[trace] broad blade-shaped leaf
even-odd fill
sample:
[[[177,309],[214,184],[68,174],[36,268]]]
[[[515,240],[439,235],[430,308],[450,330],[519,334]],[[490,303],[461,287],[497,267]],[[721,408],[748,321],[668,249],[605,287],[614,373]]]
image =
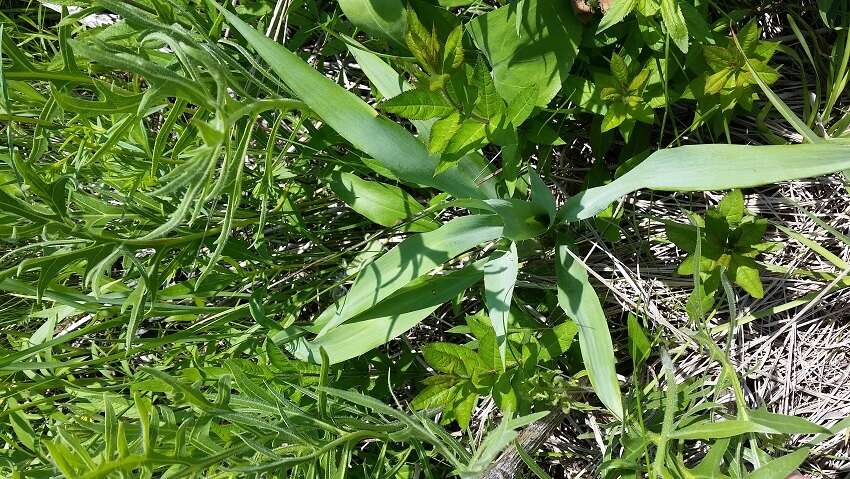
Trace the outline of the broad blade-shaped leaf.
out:
[[[414,220],[405,227],[405,231],[418,232],[430,231],[439,227],[439,223],[429,217],[417,218],[424,209],[415,199],[402,189],[395,186],[373,181],[364,180],[351,173],[338,173],[331,176],[330,185],[335,194],[353,209],[370,220],[380,225],[390,227],[398,224],[407,220]]]
[[[494,215],[474,215],[454,219],[435,231],[411,236],[373,262],[362,269],[347,295],[322,313],[316,321],[314,328],[320,328],[319,335],[324,335],[337,326],[366,311],[391,294],[409,283],[416,278],[427,274],[450,259],[484,242],[499,238],[503,230],[498,217]]]
[[[617,0],[608,3],[609,5],[603,16],[597,28],[597,35],[614,25],[621,22],[633,9],[637,2],[637,0]]]
[[[657,151],[627,173],[604,186],[589,189],[569,199],[559,212],[559,219],[568,222],[590,218],[624,195],[643,188],[666,191],[706,191],[753,187],[788,180],[824,175],[850,168],[850,146],[835,143],[821,144],[755,146],[714,144],[710,145],[691,145]]]
[[[287,349],[299,359],[321,364],[320,348],[325,348],[330,364],[335,364],[363,354],[390,341],[409,330],[429,315],[439,306],[455,297],[465,289],[480,281],[483,276],[483,264],[475,263],[465,268],[450,274],[420,278],[349,322],[335,327],[316,339],[309,341],[302,337],[287,345]],[[292,331],[285,331],[272,338],[277,339],[287,336]]]
[[[507,323],[518,270],[518,258],[515,244],[511,242],[508,249],[489,260],[484,267],[485,302],[495,333],[501,364],[504,365],[507,345]]]
[[[492,67],[497,91],[510,104],[524,88],[535,86],[537,91],[534,103],[539,106],[546,105],[559,90],[573,63],[581,36],[581,26],[571,8],[566,8],[557,2],[545,0],[523,0],[514,4],[507,5],[472,20],[468,28],[478,49],[484,53]]]
[[[407,29],[407,19],[405,7],[400,0],[338,0],[341,9],[352,24],[374,36],[388,40],[399,46],[404,46],[404,36]]]
[[[371,107],[352,93],[344,89],[307,64],[296,55],[244,22],[224,8],[216,5],[228,22],[245,37],[248,42],[300,99],[332,128],[355,147],[371,156],[398,177],[406,181],[434,187],[462,198],[487,198],[489,190],[477,187],[474,176],[463,169],[453,169],[435,177],[434,173],[439,159],[430,155],[424,145],[400,125],[382,117]]]
[[[754,422],[764,426],[769,427],[775,431],[787,434],[811,434],[830,433],[829,429],[823,427],[801,417],[772,413],[764,409],[748,410],[748,417]]]
[[[589,282],[585,266],[571,255],[566,238],[560,237],[558,243],[556,254],[556,269],[558,280],[558,304],[578,325],[579,343],[583,360],[592,386],[602,402],[616,417],[623,418],[623,412],[621,396],[616,374],[613,346],[605,315],[598,297]]]
[[[693,440],[701,440],[731,437],[747,433],[777,433],[772,427],[764,426],[754,421],[735,419],[715,422],[709,422],[705,421],[690,425],[675,431],[670,436],[671,439]]]
[[[493,199],[483,201],[487,208],[497,213],[502,219],[504,223],[504,236],[515,241],[519,241],[536,237],[547,231],[550,220],[545,208],[535,203],[517,199]]]
[[[555,220],[556,216],[556,206],[554,198],[551,191],[544,183],[536,171],[533,170],[529,171],[531,191],[531,202],[541,207],[548,214],[548,227],[551,227]]]
[[[744,476],[745,479],[769,479],[784,478],[789,476],[800,466],[809,454],[809,448],[802,448],[793,452],[770,461],[759,468]]]

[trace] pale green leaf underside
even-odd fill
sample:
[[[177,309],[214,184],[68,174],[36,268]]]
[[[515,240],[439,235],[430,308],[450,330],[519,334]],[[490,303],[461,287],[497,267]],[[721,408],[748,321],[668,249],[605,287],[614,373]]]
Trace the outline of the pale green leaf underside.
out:
[[[481,280],[484,274],[482,263],[475,263],[458,271],[444,275],[420,277],[348,323],[342,324],[332,329],[326,334],[311,341],[302,337],[285,346],[298,359],[315,363],[321,363],[320,349],[325,348],[330,364],[335,364],[363,354],[392,340],[410,329],[428,316],[437,308]],[[284,332],[279,336],[284,337],[288,332]]]
[[[507,322],[518,271],[518,258],[515,244],[511,242],[508,250],[489,260],[484,267],[484,290],[485,302],[496,337],[501,363],[505,365],[505,357],[507,345],[506,335],[507,329]]]
[[[821,144],[779,145],[760,146],[715,144],[691,145],[657,151],[629,172],[607,185],[589,189],[569,199],[559,212],[559,220],[569,222],[590,218],[606,208],[610,203],[629,193],[644,188],[666,191],[705,191],[752,187],[795,179],[820,176],[850,168],[850,146],[833,143]]]
[[[808,455],[810,450],[807,448],[802,448],[793,452],[774,459],[768,462],[759,468],[745,475],[743,479],[766,479],[783,478],[787,477],[797,469],[801,465]]]
[[[407,18],[404,4],[399,0],[338,0],[341,9],[352,24],[374,36],[389,40],[398,45],[404,45],[404,38],[407,28]]]
[[[380,225],[390,227],[394,226],[405,221],[412,221],[402,229],[406,231],[417,232],[431,231],[439,227],[439,223],[427,216],[418,219],[424,208],[411,196],[403,190],[395,186],[373,181],[364,180],[353,174],[344,172],[332,175],[330,185],[335,194],[354,210],[370,220]]]
[[[570,254],[568,246],[564,240],[559,238],[556,254],[556,269],[558,281],[558,304],[579,327],[578,334],[581,353],[585,367],[594,390],[604,405],[618,418],[623,418],[622,400],[616,374],[612,340],[609,332],[606,318],[598,297],[589,282],[585,267]]]

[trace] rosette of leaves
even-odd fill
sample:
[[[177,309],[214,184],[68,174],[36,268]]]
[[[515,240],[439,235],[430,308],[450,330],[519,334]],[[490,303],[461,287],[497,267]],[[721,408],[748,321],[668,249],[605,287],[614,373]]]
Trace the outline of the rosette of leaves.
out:
[[[379,103],[380,110],[414,121],[428,121],[430,127],[427,142],[429,154],[442,155],[435,176],[455,166],[463,155],[481,147],[488,141],[504,147],[512,147],[515,152],[517,141],[514,122],[519,123],[527,117],[531,110],[536,89],[528,88],[528,101],[514,102],[513,109],[508,107],[497,91],[489,69],[480,55],[472,66],[464,63],[465,56],[462,41],[463,30],[460,24],[443,39],[435,26],[429,30],[423,25],[413,10],[408,10],[409,28],[405,38],[407,46],[417,61],[413,73],[416,87]]]
[[[767,64],[779,47],[779,43],[760,40],[761,32],[755,21],[751,21],[737,32],[734,38],[725,38],[715,45],[705,45],[702,51],[706,67],[702,76],[692,81],[689,88],[700,103],[702,112],[718,104],[722,110],[730,110],[739,104],[748,111],[752,106],[758,84],[747,65],[748,61],[754,72],[768,85],[774,83],[779,77],[779,72]],[[737,38],[738,45],[734,44]]]
[[[453,328],[450,332],[472,335],[475,339],[464,345],[446,342],[429,343],[423,347],[424,358],[437,374],[422,380],[424,387],[411,402],[415,409],[439,409],[443,411],[442,422],[447,423],[455,420],[464,429],[468,427],[472,412],[480,396],[492,396],[497,406],[507,417],[514,413],[524,414],[531,411],[540,382],[546,381],[550,389],[554,378],[544,373],[548,368],[538,368],[542,364],[551,362],[563,354],[571,345],[578,329],[574,322],[566,321],[535,336],[530,327],[515,326],[508,331],[507,352],[504,363],[501,358],[496,334],[486,313],[482,312],[466,317],[466,325]]]
[[[717,206],[708,210],[704,218],[697,215],[691,215],[692,224],[666,223],[667,238],[688,254],[677,270],[682,275],[699,275],[698,285],[691,294],[687,303],[687,313],[693,318],[701,317],[714,306],[717,292],[722,284],[721,274],[755,298],[763,298],[764,292],[756,259],[759,254],[776,249],[780,244],[763,240],[768,223],[766,219],[749,214],[744,205],[744,198],[741,190],[733,190],[722,199]]]
[[[637,121],[649,124],[654,123],[654,113],[650,105],[644,98],[644,90],[650,77],[650,69],[645,67],[635,74],[631,74],[628,66],[621,55],[613,52],[610,63],[611,79],[602,86],[600,97],[607,104],[608,108],[606,113],[602,120],[601,131],[605,132],[618,127],[626,140]]]

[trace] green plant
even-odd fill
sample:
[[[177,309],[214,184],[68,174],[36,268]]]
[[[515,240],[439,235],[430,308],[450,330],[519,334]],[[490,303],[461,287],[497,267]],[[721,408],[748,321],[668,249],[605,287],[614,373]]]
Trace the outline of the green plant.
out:
[[[643,99],[643,92],[650,75],[649,68],[642,68],[635,76],[630,75],[629,69],[622,57],[614,52],[611,59],[611,74],[615,84],[611,87],[602,87],[601,98],[608,106],[607,112],[602,120],[601,129],[603,133],[619,126],[624,137],[628,138],[629,133],[634,127],[635,120],[650,124],[654,123],[654,114],[651,107]]]
[[[831,434],[831,431],[801,418],[772,413],[762,409],[751,409],[747,407],[742,388],[731,366],[711,339],[698,333],[693,333],[692,338],[709,349],[711,357],[719,362],[723,371],[716,385],[708,385],[704,378],[690,378],[681,382],[677,381],[673,364],[666,352],[662,352],[665,388],[661,390],[655,387],[663,378],[656,378],[644,389],[638,387],[623,427],[623,434],[614,439],[623,453],[617,457],[611,453],[601,468],[605,477],[786,477],[802,464],[810,450],[804,447],[772,459],[764,449],[775,447],[776,443],[772,438],[793,434]],[[714,400],[727,388],[734,396],[738,407],[736,416],[728,417]],[[708,446],[706,452],[691,465],[685,463],[684,452],[691,441],[699,441]],[[632,359],[639,365],[644,359],[641,349],[636,356],[633,351]],[[630,330],[640,336],[638,322],[630,322]]]
[[[685,334],[695,355],[707,351],[724,372],[713,383],[677,380],[665,353],[673,341],[629,315],[623,330],[595,264],[586,260],[590,240],[616,241],[641,223],[643,190],[687,192],[747,188],[849,169],[843,94],[847,81],[847,33],[839,24],[834,41],[809,34],[806,22],[841,10],[826,4],[788,21],[799,49],[761,40],[755,10],[726,8],[724,2],[616,1],[602,18],[581,19],[558,1],[528,0],[501,5],[462,1],[339,0],[338,5],[316,2],[161,0],[78,0],[79,11],[16,2],[0,11],[0,289],[2,293],[0,361],[0,472],[13,477],[480,477],[518,436],[518,430],[555,410],[596,414],[607,449],[603,473],[687,477],[715,468],[734,478],[798,465],[807,449],[781,456],[783,433],[828,433],[818,425],[765,413],[744,399],[736,371],[708,334],[736,334],[736,325],[770,314],[770,308]],[[690,226],[668,224],[671,240],[691,254],[697,295],[712,300],[687,307],[695,317],[713,308],[725,277],[756,297],[761,293],[760,270],[821,281],[832,291],[848,286],[841,257],[779,223],[777,229],[832,263],[835,272],[755,263],[774,246],[762,241],[767,222],[746,214],[739,190]],[[791,62],[814,66],[814,96],[798,118],[793,94],[772,91]],[[660,359],[664,380],[651,380],[640,373]],[[786,310],[822,299],[808,293],[781,306]],[[520,446],[514,446],[539,477],[546,474]],[[93,27],[89,16],[109,13],[109,23]],[[796,131],[793,141],[777,125],[783,118]],[[740,119],[759,127],[741,134]],[[712,444],[704,459],[698,441]],[[726,392],[735,404],[715,399]],[[631,313],[642,307],[624,300]]]
[[[512,326],[507,336],[506,355],[501,356],[496,333],[485,314],[467,315],[465,327],[461,326],[451,329],[456,333],[471,333],[475,339],[466,345],[444,342],[429,343],[423,346],[423,355],[429,366],[439,373],[423,380],[424,387],[410,403],[414,408],[421,409],[439,408],[444,411],[443,422],[456,420],[462,429],[468,428],[472,411],[479,396],[492,396],[500,410],[507,416],[529,413],[536,391],[546,391],[547,399],[556,397],[567,390],[557,391],[553,390],[556,380],[552,374],[547,374],[539,367],[549,365],[568,350],[577,331],[576,324],[567,321],[536,335],[530,324]]]
[[[695,288],[688,300],[687,311],[692,318],[701,318],[714,307],[717,292],[721,287],[721,275],[742,288],[753,297],[760,298],[765,295],[760,277],[759,266],[756,262],[758,255],[776,249],[780,244],[763,240],[768,224],[767,220],[748,214],[745,209],[743,193],[739,190],[734,190],[725,196],[715,207],[708,210],[703,217],[696,215],[690,217],[693,223],[688,225],[669,222],[665,224],[668,239],[688,254],[677,270],[679,274],[699,277]]]

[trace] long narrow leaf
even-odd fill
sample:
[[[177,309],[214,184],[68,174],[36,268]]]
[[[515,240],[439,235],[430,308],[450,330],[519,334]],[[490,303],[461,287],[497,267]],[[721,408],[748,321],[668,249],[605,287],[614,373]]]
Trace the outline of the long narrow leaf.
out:
[[[691,145],[657,151],[633,169],[607,185],[589,189],[571,198],[559,212],[559,220],[569,222],[590,218],[624,195],[643,188],[666,191],[706,191],[753,187],[783,181],[829,174],[850,168],[850,147],[840,144],[817,144],[753,146],[745,145]]]
[[[321,362],[320,348],[325,348],[330,365],[358,356],[386,343],[407,331],[431,314],[439,306],[455,297],[467,288],[480,281],[484,275],[483,264],[475,263],[465,268],[446,275],[421,278],[387,298],[379,304],[345,324],[340,325],[312,341],[300,338],[288,346],[290,352],[300,359],[317,363]]]
[[[797,469],[801,465],[808,455],[810,450],[806,448],[802,448],[793,452],[770,461],[743,477],[746,479],[770,479],[787,477]]]
[[[499,238],[503,230],[498,217],[494,215],[474,215],[455,219],[436,230],[410,237],[362,269],[347,295],[334,305],[323,312],[316,321],[320,336],[357,315],[364,312],[417,277],[424,276],[450,259],[484,242]]]
[[[571,255],[566,239],[560,236],[556,253],[556,269],[558,280],[558,304],[579,326],[578,334],[581,353],[591,384],[602,402],[615,416],[622,419],[623,414],[622,400],[616,374],[612,340],[608,329],[607,322],[598,297],[589,282],[585,266]]]
[[[400,46],[404,44],[404,38],[407,28],[407,18],[404,4],[399,0],[338,0],[339,5],[348,19],[356,26],[377,37],[389,40]]]
[[[488,261],[484,268],[485,301],[490,319],[495,332],[497,344],[502,365],[504,365],[507,345],[507,322],[518,270],[518,258],[515,244],[511,242],[508,250]]]
[[[356,96],[335,83],[313,68],[283,46],[270,39],[222,7],[214,3],[230,24],[244,36],[247,41],[299,98],[344,138],[357,148],[371,156],[401,179],[411,182],[435,187],[461,198],[487,198],[487,192],[476,185],[475,178],[458,169],[449,170],[435,177],[434,172],[439,161],[437,157],[431,156],[424,145],[400,125],[380,116],[374,109]]]

